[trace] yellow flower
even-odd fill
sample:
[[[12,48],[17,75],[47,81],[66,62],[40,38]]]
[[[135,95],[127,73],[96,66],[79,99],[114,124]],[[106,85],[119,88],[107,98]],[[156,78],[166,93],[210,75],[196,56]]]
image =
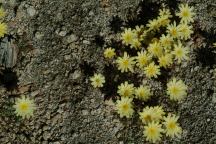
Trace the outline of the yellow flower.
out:
[[[188,48],[185,48],[183,47],[181,42],[179,40],[177,44],[174,44],[174,51],[171,53],[175,56],[175,60],[179,61],[177,62],[179,63],[183,60],[188,60],[189,59],[188,55],[189,51]]]
[[[158,25],[160,25],[158,20],[156,19],[152,19],[154,20],[149,20],[148,24],[146,25],[149,29],[150,30],[158,30],[160,26]]]
[[[5,11],[1,6],[0,11],[0,19],[4,18],[6,13],[5,12]]]
[[[152,42],[154,43],[150,43],[148,49],[149,53],[153,55],[154,56],[158,57],[162,55],[163,53],[163,49],[159,42],[157,41]]]
[[[139,36],[140,43],[141,41],[145,41],[148,31],[146,30],[144,30]]]
[[[104,53],[104,57],[106,58],[110,58],[109,59],[114,57],[116,55],[115,51],[116,50],[112,48],[109,48],[105,49]]]
[[[160,59],[158,61],[160,66],[166,68],[172,64],[172,55],[170,54],[166,54],[164,55],[158,58]]]
[[[105,78],[102,74],[98,73],[100,74],[94,74],[94,76],[90,78],[92,86],[95,88],[99,87],[103,87],[103,85],[105,82]]]
[[[188,40],[190,37],[191,39],[191,34],[193,34],[192,28],[193,27],[186,24],[187,23],[183,23],[179,25],[180,33],[181,31],[180,37],[181,39]]]
[[[184,99],[184,98],[187,94],[187,87],[182,80],[178,80],[175,78],[172,79],[172,80],[167,83],[167,93],[170,97],[170,99],[176,101],[180,101]]]
[[[160,124],[157,122],[152,122],[150,123],[146,126],[144,128],[144,136],[145,136],[147,141],[154,143],[155,143],[161,140],[162,134],[161,134],[164,130],[162,128],[161,124]]]
[[[34,103],[33,100],[29,100],[31,99],[24,97],[26,96],[22,96],[22,97],[17,99],[14,106],[16,115],[19,116],[20,116],[24,119],[25,118],[29,118],[34,115],[33,114],[33,113],[36,108]]]
[[[7,25],[4,23],[0,23],[0,38],[4,37],[5,34],[7,34]]]
[[[136,34],[130,29],[132,28],[127,28],[129,29],[125,29],[125,30],[121,35],[122,43],[126,45],[128,45],[132,43],[133,43],[133,39],[136,38]]]
[[[171,136],[169,137],[174,138],[176,135],[176,137],[180,137],[182,132],[182,128],[179,126],[179,122],[178,124],[177,121],[179,117],[174,115],[168,114],[168,116],[164,118],[164,122],[162,123],[166,126],[165,127],[166,136]]]
[[[147,101],[151,96],[152,95],[149,87],[147,86],[145,86],[141,85],[141,86],[135,89],[135,96],[139,99],[145,101]]]
[[[171,13],[169,9],[163,8],[164,9],[160,9],[159,12],[159,16],[167,16],[168,18],[172,18],[172,17]]]
[[[167,33],[171,35],[170,36],[174,38],[178,38],[180,35],[180,31],[178,26],[176,26],[176,22],[174,20],[173,24],[169,24],[167,27]]]
[[[153,107],[148,107],[147,105],[144,109],[143,107],[143,111],[139,113],[139,118],[141,119],[142,123],[146,124],[153,121],[155,116],[154,110]]]
[[[117,112],[120,116],[121,117],[125,117],[129,118],[132,117],[132,116],[134,112],[132,102],[133,99],[128,97],[121,97],[121,100],[117,100],[116,108]]]
[[[163,117],[165,113],[162,106],[154,106],[153,109],[154,116],[153,119],[154,121],[158,121],[159,122]]]
[[[138,38],[134,38],[132,41],[130,48],[131,46],[131,48],[140,49],[141,47],[141,43]]]
[[[193,19],[195,15],[194,11],[193,13],[194,8],[193,7],[189,7],[188,4],[180,4],[179,7],[180,11],[176,13],[176,17],[177,16],[181,18],[181,22],[187,22],[185,23],[194,22],[194,19]]]
[[[132,97],[134,93],[134,85],[132,84],[130,84],[126,81],[119,86],[118,87],[118,91],[117,92],[120,96],[127,97]]]
[[[143,30],[144,30],[144,26],[142,25],[140,26],[136,26],[134,30],[134,32],[138,35],[142,34]]]
[[[148,64],[151,59],[151,57],[147,52],[141,51],[139,52],[137,52],[137,56],[135,57],[136,59],[137,64],[136,65],[140,68],[142,68]]]
[[[164,16],[158,16],[157,20],[159,25],[160,28],[162,25],[162,27],[167,26],[170,22],[169,17],[166,15],[162,15]]]
[[[140,117],[140,118],[144,124],[155,121],[155,122],[159,122],[163,117],[163,116],[165,113],[162,107],[160,106],[148,107],[148,106],[144,108],[143,111],[139,113]]]
[[[173,40],[173,39],[170,35],[166,35],[166,37],[163,33],[161,37],[160,36],[160,41],[161,45],[166,49],[164,50],[169,50],[171,47]]]
[[[213,42],[213,47],[216,47],[216,41],[214,44]]]
[[[145,75],[149,78],[153,78],[151,77],[157,78],[158,75],[160,75],[160,71],[159,66],[155,65],[153,61],[152,63],[150,63],[146,68],[145,66],[144,71]]]
[[[122,72],[126,72],[130,71],[133,72],[133,67],[135,63],[134,58],[130,58],[128,54],[125,52],[124,53],[123,57],[118,57],[116,61],[117,65],[118,65],[118,69]]]

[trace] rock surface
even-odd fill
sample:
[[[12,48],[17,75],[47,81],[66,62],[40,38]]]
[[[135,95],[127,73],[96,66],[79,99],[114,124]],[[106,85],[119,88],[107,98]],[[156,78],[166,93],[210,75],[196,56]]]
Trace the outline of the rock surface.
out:
[[[102,56],[103,52],[103,48],[107,42],[114,38],[115,31],[121,31],[120,26],[124,26],[129,17],[136,16],[141,3],[148,3],[150,0],[144,2],[140,0],[21,0],[0,0],[7,12],[6,20],[10,28],[9,33],[13,38],[14,43],[19,49],[15,66],[10,65],[10,72],[15,72],[19,82],[9,89],[2,84],[2,79],[0,78],[1,83],[0,88],[0,144],[67,144],[122,144],[133,143],[135,144],[146,143],[142,135],[142,127],[136,115],[132,120],[120,119],[114,111],[112,103],[104,98],[106,93],[97,89],[93,89],[90,84],[89,77],[95,72],[99,72],[103,73],[105,70],[105,63]],[[163,143],[173,143],[186,144],[190,143],[203,144],[208,143],[212,144],[216,143],[216,89],[215,84],[214,71],[216,60],[207,49],[211,49],[211,43],[215,39],[216,21],[215,17],[216,9],[216,0],[181,0],[188,2],[195,7],[197,15],[196,25],[198,38],[194,36],[194,40],[198,48],[193,50],[191,54],[191,59],[189,63],[175,68],[169,72],[169,76],[177,76],[182,78],[189,86],[189,94],[185,101],[179,104],[168,102],[166,98],[160,98],[161,105],[165,107],[167,111],[175,112],[180,115],[180,123],[184,131],[181,139],[163,139]],[[28,120],[21,120],[14,116],[12,106],[16,97],[21,94],[28,95],[35,100],[37,107],[34,117]],[[153,89],[158,90],[163,89],[161,82],[152,82]],[[172,0],[151,0],[159,4],[163,2],[172,4],[177,2]],[[116,17],[118,22],[115,21],[111,22]],[[13,82],[9,81],[10,86]]]

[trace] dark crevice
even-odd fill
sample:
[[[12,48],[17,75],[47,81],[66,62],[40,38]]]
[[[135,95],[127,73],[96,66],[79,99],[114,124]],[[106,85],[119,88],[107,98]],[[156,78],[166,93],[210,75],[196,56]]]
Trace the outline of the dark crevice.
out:
[[[116,54],[119,56],[123,56],[124,52],[128,52],[126,53],[130,56],[136,56],[137,55],[137,51],[135,49],[131,48],[129,47],[131,46],[127,46],[123,45],[121,41],[117,41],[113,39],[111,39],[111,42],[107,44],[109,48],[110,47],[111,47],[115,49],[116,50]]]
[[[18,78],[16,72],[13,72],[12,69],[4,69],[6,70],[2,70],[0,74],[0,81],[3,86],[8,90],[12,90],[17,88]]]
[[[207,89],[207,94],[208,96],[212,96],[214,92],[215,91],[211,89]]]
[[[206,47],[210,47],[210,45],[214,42],[215,42],[216,33],[215,35],[214,30],[215,29],[211,29],[210,32],[204,31],[199,28],[198,28],[194,30],[198,33],[200,33],[204,38],[205,36],[205,40],[207,44]]]
[[[92,76],[94,74],[95,68],[90,64],[85,61],[81,63],[80,66],[81,70],[84,74],[86,76]]]
[[[118,94],[117,95],[118,86],[126,81],[128,81],[129,84],[134,84],[135,87],[138,87],[140,83],[141,79],[135,74],[127,73],[128,72],[122,73],[118,70],[116,66],[110,65],[106,65],[104,69],[104,74],[106,82],[104,85],[103,89],[102,87],[102,92],[105,93],[105,100],[108,99],[112,98],[114,100],[116,99]]]
[[[172,21],[176,21],[178,24],[180,21],[179,16],[178,18],[175,14],[177,10],[178,11],[179,10],[178,5],[179,7],[180,2],[176,0],[167,0],[166,3],[168,7],[170,10],[172,16],[173,16],[171,20]]]
[[[216,63],[216,54],[212,51],[214,50],[208,47],[205,48],[204,46],[203,48],[199,49],[196,50],[196,61],[202,65],[203,67],[207,67],[210,66],[208,67],[213,68],[213,64],[214,66]]]
[[[105,42],[104,37],[99,35],[95,35],[93,42],[98,46],[100,47],[104,47],[103,46]]]
[[[140,25],[138,26],[142,25],[146,25],[148,22],[148,21],[157,17],[160,6],[159,4],[148,1],[150,0],[146,0],[141,2],[140,3],[137,8],[135,12],[131,11],[129,11],[127,15],[128,15],[128,18],[126,22],[124,23],[126,23],[126,27],[134,28],[135,26]]]
[[[168,69],[162,68],[160,68],[160,70],[161,74],[158,76],[157,81],[159,81],[166,87],[167,82],[168,82],[171,77],[172,76],[168,73],[170,73],[170,69],[166,68]]]
[[[17,4],[14,8],[14,12],[15,16],[17,15],[18,7],[18,6]]]
[[[212,48],[212,44],[215,42],[216,33],[215,35],[212,30],[212,32],[207,32],[202,30],[197,26],[195,30],[196,32],[196,33],[200,34],[203,38],[206,45],[202,47],[195,50],[196,56],[196,62],[200,64],[204,67],[208,67],[213,68],[213,67],[216,63],[216,53],[214,52],[214,48]]]
[[[109,27],[111,28],[111,32],[112,31],[115,33],[117,33],[121,31],[121,27],[123,26],[123,20],[119,18],[121,17],[118,16],[113,16],[109,23]]]
[[[115,79],[116,72],[117,74],[118,72],[117,68],[112,65],[106,65],[104,69],[104,73],[106,84],[105,82],[103,89],[102,87],[102,91],[105,95],[105,100],[107,99],[111,99],[110,98],[116,99],[117,95],[117,89],[119,82],[117,82],[113,79]]]

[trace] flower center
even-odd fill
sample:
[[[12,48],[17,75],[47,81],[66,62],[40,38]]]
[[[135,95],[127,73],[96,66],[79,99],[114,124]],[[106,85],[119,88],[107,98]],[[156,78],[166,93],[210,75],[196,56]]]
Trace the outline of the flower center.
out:
[[[125,90],[124,92],[124,96],[129,96],[129,90]]]
[[[156,131],[155,132],[155,128],[149,128],[148,132],[149,130],[149,134],[154,135],[155,135]]]
[[[132,40],[132,36],[129,34],[128,34],[125,36],[125,40],[128,42],[130,42]]]
[[[174,129],[176,126],[177,125],[173,122],[170,122],[168,125],[169,130],[170,129]]]
[[[173,87],[172,89],[172,93],[175,95],[177,95],[179,93],[179,89],[177,87]]]
[[[189,12],[186,10],[182,12],[182,16],[185,17],[189,17]]]
[[[155,69],[152,67],[149,68],[149,72],[152,76],[155,72]]]
[[[129,64],[129,61],[128,60],[125,60],[124,59],[123,64],[126,68]]]
[[[28,108],[28,104],[24,103],[20,105],[20,109],[23,111],[26,111]]]
[[[177,34],[177,30],[176,29],[172,29],[171,32],[172,36],[176,36]]]
[[[101,81],[98,79],[96,79],[95,82],[98,83]]]
[[[146,115],[144,118],[146,122],[150,122],[152,119],[150,115]]]
[[[143,65],[145,65],[147,62],[146,58],[144,57],[143,56],[140,60],[140,63]]]
[[[129,108],[128,104],[124,104],[122,107],[124,111],[127,111]]]
[[[168,39],[167,38],[164,42],[165,45],[170,45],[171,41]]]
[[[182,57],[183,54],[182,49],[181,51],[180,49],[176,51],[176,55],[179,57]]]

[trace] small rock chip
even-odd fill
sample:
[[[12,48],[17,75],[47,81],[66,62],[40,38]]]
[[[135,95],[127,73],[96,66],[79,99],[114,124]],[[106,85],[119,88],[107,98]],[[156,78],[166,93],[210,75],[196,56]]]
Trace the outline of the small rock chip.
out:
[[[31,17],[35,15],[36,13],[36,9],[35,11],[34,7],[29,7],[27,10],[27,12]]]
[[[78,37],[76,35],[72,34],[69,36],[68,35],[67,42],[67,43],[71,43],[77,41]]]
[[[82,114],[85,116],[86,114],[87,116],[89,112],[86,110],[82,110]]]

